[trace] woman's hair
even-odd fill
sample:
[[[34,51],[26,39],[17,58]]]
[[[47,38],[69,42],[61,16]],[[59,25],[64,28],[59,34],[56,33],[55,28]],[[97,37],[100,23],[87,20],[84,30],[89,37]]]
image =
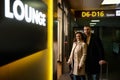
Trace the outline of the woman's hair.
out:
[[[84,37],[82,32],[75,32],[74,38],[73,41],[74,42],[78,41],[76,39],[76,34],[80,34],[81,35],[81,39],[84,40]]]

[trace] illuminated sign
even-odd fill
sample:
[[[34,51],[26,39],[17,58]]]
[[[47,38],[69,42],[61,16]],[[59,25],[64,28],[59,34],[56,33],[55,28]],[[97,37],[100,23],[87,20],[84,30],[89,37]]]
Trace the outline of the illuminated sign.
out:
[[[120,10],[116,10],[116,16],[120,16]]]
[[[5,16],[6,18],[10,18],[13,19],[14,18],[18,20],[19,21],[25,20],[27,23],[31,23],[36,24],[43,26],[46,26],[46,15],[41,12],[39,12],[39,11],[34,9],[34,8],[27,5],[28,4],[23,4],[21,0],[15,0],[13,3],[12,8],[10,8],[10,0],[5,0]],[[19,12],[18,8],[19,8],[21,12]],[[10,10],[11,9],[13,10]]]
[[[75,14],[76,17],[88,18],[92,17],[90,18],[99,17],[97,18],[104,17],[116,17],[120,16],[120,10],[90,10],[86,11],[88,10],[84,11],[85,10],[81,11],[76,11]]]
[[[0,66],[2,66],[9,63],[17,60],[24,57],[28,56],[37,52],[40,52],[47,49],[47,42],[48,38],[47,31],[48,28],[47,27],[48,15],[46,15],[48,10],[48,4],[41,0],[1,0],[0,3],[0,39]]]
[[[82,11],[82,12],[81,16],[84,17],[103,17],[105,15],[104,11]]]

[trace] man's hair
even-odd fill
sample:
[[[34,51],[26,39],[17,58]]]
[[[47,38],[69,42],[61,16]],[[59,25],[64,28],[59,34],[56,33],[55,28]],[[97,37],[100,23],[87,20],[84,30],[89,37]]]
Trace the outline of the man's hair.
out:
[[[84,27],[90,27],[91,29],[91,26],[89,25],[84,25]]]

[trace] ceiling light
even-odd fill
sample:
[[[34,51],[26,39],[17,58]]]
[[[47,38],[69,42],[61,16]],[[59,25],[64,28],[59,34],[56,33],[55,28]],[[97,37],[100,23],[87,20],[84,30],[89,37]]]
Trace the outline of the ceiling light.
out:
[[[90,25],[92,27],[96,25]]]
[[[120,0],[104,0],[102,3],[102,5],[109,4],[120,4]]]
[[[100,22],[100,20],[91,20],[91,22]]]
[[[96,25],[96,23],[88,23],[91,25]]]

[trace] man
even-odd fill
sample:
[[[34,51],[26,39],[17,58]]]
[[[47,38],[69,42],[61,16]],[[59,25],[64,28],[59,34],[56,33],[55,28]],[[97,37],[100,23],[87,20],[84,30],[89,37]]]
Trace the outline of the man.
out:
[[[86,65],[86,71],[88,80],[99,80],[100,70],[100,65],[107,63],[106,62],[104,59],[104,51],[102,43],[99,37],[94,35],[95,34],[91,33],[91,27],[89,26],[84,26],[84,39],[88,46],[87,48],[87,52]]]

